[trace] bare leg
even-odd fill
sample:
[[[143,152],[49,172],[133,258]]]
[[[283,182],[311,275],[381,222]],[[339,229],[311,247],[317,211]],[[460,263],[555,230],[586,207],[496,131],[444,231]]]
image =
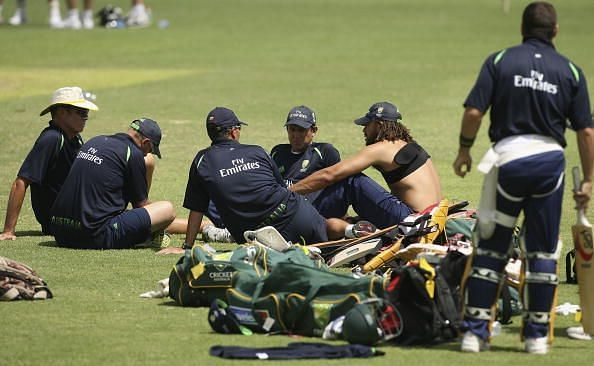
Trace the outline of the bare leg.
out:
[[[158,201],[149,204],[143,207],[147,210],[151,220],[151,232],[163,230],[171,224],[175,219],[175,212],[172,204],[168,201]]]
[[[342,238],[345,236],[345,230],[349,223],[341,219],[335,218],[328,218],[326,220],[327,232],[329,240],[334,240]]]
[[[146,172],[147,188],[147,192],[150,192],[150,190],[152,183],[153,174],[156,166],[156,162],[154,156],[151,154],[147,154],[144,159],[145,161]]]

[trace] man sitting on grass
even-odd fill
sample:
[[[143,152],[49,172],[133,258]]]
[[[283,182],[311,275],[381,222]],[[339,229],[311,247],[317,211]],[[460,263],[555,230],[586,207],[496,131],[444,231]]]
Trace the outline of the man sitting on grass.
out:
[[[62,87],[53,93],[51,104],[40,113],[41,117],[49,112],[52,118],[48,126],[41,133],[23,163],[11,188],[8,200],[4,228],[0,236],[0,240],[15,240],[17,221],[28,187],[31,186],[31,203],[36,219],[40,224],[43,233],[49,234],[50,208],[54,202],[68,174],[78,152],[83,142],[80,134],[84,129],[90,110],[97,111],[98,107],[93,103],[85,99],[80,87]]]
[[[67,247],[89,249],[110,249],[131,248],[150,245],[152,233],[161,232],[176,218],[172,204],[167,201],[149,202],[144,155],[151,153],[160,157],[161,130],[156,122],[150,119],[141,118],[132,122],[127,132],[108,136],[96,136],[81,147],[66,181],[51,210],[51,230],[59,245]],[[126,210],[128,203],[132,203],[133,209]],[[160,242],[152,244],[160,247]]]
[[[292,191],[303,194],[308,194],[324,189],[320,195],[322,200],[327,200],[325,207],[337,207],[336,202],[342,203],[345,213],[349,203],[345,198],[341,201],[340,196],[349,197],[345,192],[367,192],[367,199],[360,199],[361,208],[354,207],[367,219],[382,223],[377,226],[384,227],[396,224],[411,214],[419,212],[440,201],[442,197],[439,177],[428,153],[414,141],[408,130],[400,121],[402,117],[396,106],[388,102],[380,102],[372,105],[366,115],[356,120],[355,124],[364,126],[363,130],[367,146],[354,156],[318,171],[289,186]],[[391,190],[391,196],[361,172],[371,166],[379,170]]]

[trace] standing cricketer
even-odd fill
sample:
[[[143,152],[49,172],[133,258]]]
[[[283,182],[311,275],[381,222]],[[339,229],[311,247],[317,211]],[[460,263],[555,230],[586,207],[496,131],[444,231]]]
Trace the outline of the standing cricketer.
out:
[[[567,120],[576,132],[579,152],[584,176],[579,190],[574,196],[578,207],[586,207],[590,199],[592,187],[592,164],[594,157],[594,133],[586,81],[580,68],[556,51],[552,41],[559,31],[555,8],[547,2],[533,2],[524,9],[521,28],[524,41],[519,45],[496,52],[485,60],[475,85],[464,103],[458,155],[453,165],[456,174],[463,178],[470,171],[472,161],[470,152],[483,116],[490,107],[489,137],[494,144],[479,164],[478,169],[486,174],[479,210],[478,230],[479,240],[465,286],[466,294],[461,351],[478,352],[488,347],[494,305],[500,287],[504,280],[502,273],[507,262],[512,233],[519,214],[523,210],[525,218],[522,233],[525,256],[524,313],[521,334],[527,353],[544,354],[548,352],[550,341],[550,313],[554,300],[557,284],[558,242],[563,191],[565,162],[563,149],[566,145],[564,134]]]

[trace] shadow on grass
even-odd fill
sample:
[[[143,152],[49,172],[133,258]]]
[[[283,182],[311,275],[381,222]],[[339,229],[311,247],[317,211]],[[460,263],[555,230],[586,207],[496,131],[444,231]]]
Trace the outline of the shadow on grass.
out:
[[[157,305],[160,306],[165,306],[172,307],[183,308],[175,302],[176,301],[171,300],[170,301],[162,302]]]
[[[403,346],[395,345],[398,347],[414,350],[415,349],[425,349],[430,348],[432,349],[450,351],[460,353],[460,342],[449,342],[447,343],[430,346],[421,345],[417,346]],[[518,348],[514,346],[499,346],[496,344],[491,343],[489,350],[491,352],[523,352],[523,350]],[[494,342],[497,342],[496,337]]]
[[[53,240],[51,241],[47,241],[41,242],[37,245],[44,247],[60,248],[60,246],[55,242],[57,241]]]
[[[30,237],[47,236],[42,231],[36,230],[30,230],[26,231],[17,231],[16,234],[17,237]]]

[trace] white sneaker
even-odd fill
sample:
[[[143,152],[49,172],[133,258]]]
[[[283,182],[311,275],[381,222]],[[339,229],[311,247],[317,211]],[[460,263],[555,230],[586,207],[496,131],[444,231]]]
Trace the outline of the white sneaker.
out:
[[[218,228],[213,225],[206,225],[202,231],[203,240],[207,242],[211,242],[230,243],[235,242],[229,231],[225,229]]]
[[[548,350],[548,337],[542,337],[538,338],[525,338],[525,352],[532,354],[547,354]]]
[[[64,28],[64,23],[61,17],[51,16],[48,21],[50,28],[55,29],[60,29]]]
[[[136,5],[131,9],[126,18],[126,22],[128,27],[146,27],[150,25],[151,19],[151,14],[150,10],[140,3],[139,5]]]
[[[94,25],[93,14],[91,10],[86,10],[83,12],[82,21],[82,27],[85,29],[93,29],[94,27]]]
[[[69,13],[68,17],[63,21],[63,28],[70,29],[78,30],[82,28],[82,24],[80,19],[79,16],[78,10],[70,10]]]
[[[483,340],[479,337],[470,331],[466,331],[463,336],[461,344],[461,352],[477,353],[488,349],[488,343]]]
[[[19,26],[24,24],[27,22],[26,15],[24,11],[20,9],[17,9],[15,13],[8,21],[9,24],[13,26]]]

